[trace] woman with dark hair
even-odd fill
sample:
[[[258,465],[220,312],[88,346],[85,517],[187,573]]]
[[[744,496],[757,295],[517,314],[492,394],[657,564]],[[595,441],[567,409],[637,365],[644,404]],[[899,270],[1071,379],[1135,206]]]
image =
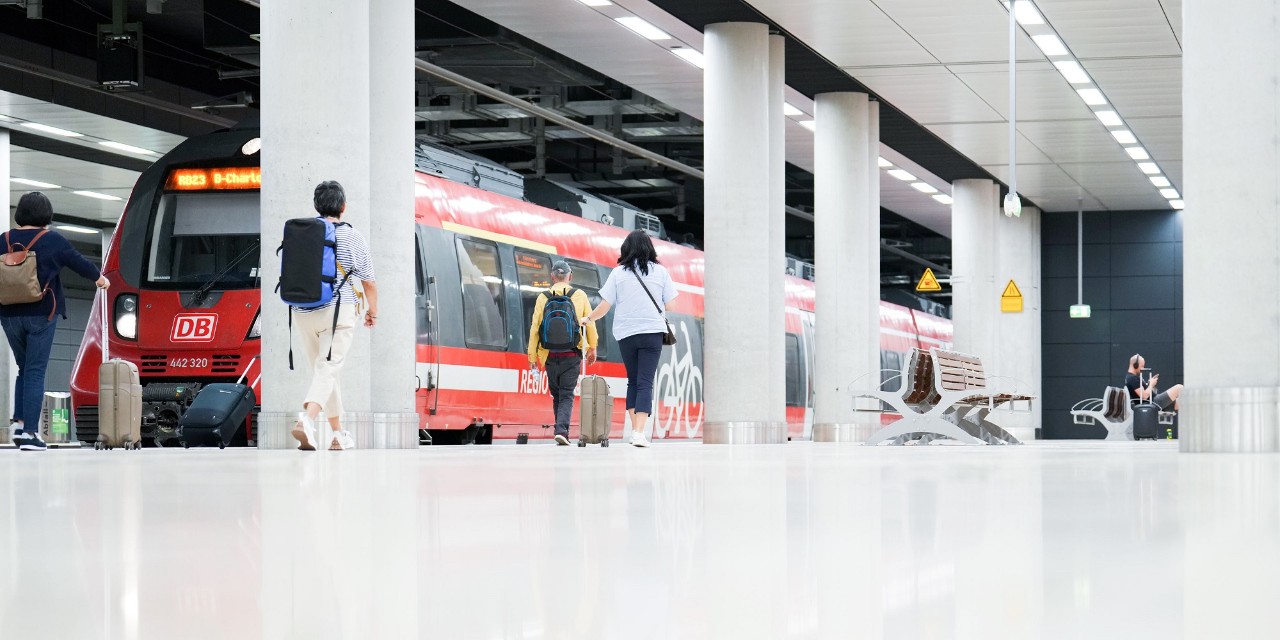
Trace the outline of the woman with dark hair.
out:
[[[669,273],[658,261],[657,253],[649,236],[644,231],[632,231],[623,242],[617,267],[611,273],[599,293],[603,299],[593,312],[582,320],[583,325],[600,319],[616,306],[612,329],[618,342],[628,377],[626,408],[632,424],[631,444],[638,447],[650,446],[645,434],[646,423],[653,408],[653,384],[667,329],[665,306],[678,295]]]
[[[39,435],[39,423],[44,400],[46,372],[54,340],[58,317],[66,318],[66,303],[59,275],[63,267],[68,267],[86,279],[94,280],[100,289],[107,289],[110,284],[95,265],[77,252],[66,238],[47,228],[53,217],[51,201],[39,191],[25,194],[20,199],[14,215],[16,227],[0,235],[0,240],[7,254],[30,250],[36,259],[36,280],[43,289],[41,300],[28,303],[0,304],[0,321],[19,369],[13,397],[14,414],[11,425],[13,444],[23,451],[42,451],[47,447]]]

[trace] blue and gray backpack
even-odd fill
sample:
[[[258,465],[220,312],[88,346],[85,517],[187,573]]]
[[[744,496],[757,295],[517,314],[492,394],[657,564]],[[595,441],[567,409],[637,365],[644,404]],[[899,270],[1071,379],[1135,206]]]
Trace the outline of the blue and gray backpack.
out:
[[[281,299],[290,306],[289,326],[291,332],[293,308],[314,309],[323,307],[336,299],[332,328],[336,331],[341,299],[337,294],[352,274],[348,271],[339,281],[336,254],[336,227],[347,223],[334,223],[322,217],[290,219],[285,223],[282,242],[276,253],[281,257],[280,279],[276,289]],[[293,370],[292,345],[290,345],[289,362]]]
[[[542,295],[547,296],[539,334],[542,347],[553,352],[562,352],[577,351],[579,344],[581,330],[577,315],[577,311],[572,299],[577,290],[572,288],[562,294],[555,294],[549,290]]]

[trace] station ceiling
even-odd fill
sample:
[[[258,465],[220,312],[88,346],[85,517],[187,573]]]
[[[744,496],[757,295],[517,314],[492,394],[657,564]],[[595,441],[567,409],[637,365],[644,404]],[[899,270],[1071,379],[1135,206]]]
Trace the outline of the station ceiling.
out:
[[[611,6],[660,26],[685,46],[701,48],[701,30],[709,23],[738,20],[766,21],[788,38],[788,101],[803,112],[787,124],[788,205],[811,211],[813,133],[800,123],[812,113],[812,96],[823,91],[870,91],[882,101],[882,158],[940,192],[933,195],[882,172],[883,236],[927,259],[949,263],[950,206],[944,204],[950,181],[962,178],[1007,179],[1007,14],[999,0],[698,0],[615,0]],[[107,140],[161,154],[185,137],[226,126],[257,105],[257,3],[246,0],[166,0],[161,14],[147,14],[147,0],[129,0],[130,19],[144,22],[147,91],[108,95],[94,88],[96,25],[110,20],[111,0],[44,0],[45,20],[27,20],[22,8],[0,2],[0,114],[86,133],[74,141],[4,122],[14,133],[13,175],[69,187],[54,198],[60,213],[109,224],[123,204],[71,195],[77,189],[121,197],[153,155],[102,146]],[[609,10],[576,0],[418,0],[417,18],[418,57],[556,109],[682,162],[701,167],[702,72],[661,43],[637,37],[615,22]],[[1035,3],[1176,187],[1181,185],[1179,0],[1040,0]],[[1029,202],[1049,210],[1111,210],[1168,208],[1164,198],[1026,34],[1019,31],[1019,190]],[[549,127],[544,167],[548,175],[664,213],[670,230],[699,232],[701,225],[701,184],[663,169],[628,162],[605,146]],[[419,74],[418,134],[509,164],[535,161],[533,120],[477,100],[454,87]],[[811,254],[812,223],[788,217],[788,249],[803,258]],[[907,280],[919,265],[889,261],[886,278]]]

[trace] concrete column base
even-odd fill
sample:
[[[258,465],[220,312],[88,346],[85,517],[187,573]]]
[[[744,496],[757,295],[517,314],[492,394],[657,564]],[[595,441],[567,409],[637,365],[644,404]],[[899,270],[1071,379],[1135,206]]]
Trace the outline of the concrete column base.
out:
[[[419,444],[418,430],[420,417],[415,413],[385,413],[351,412],[344,417],[343,424],[355,440],[357,449],[416,449]],[[264,412],[259,415],[257,423],[257,446],[261,449],[294,449],[298,445],[290,432],[297,419],[297,412]],[[322,413],[316,424],[321,436],[328,427],[326,416]]]
[[[840,443],[850,442],[861,443],[866,442],[872,434],[879,430],[881,426],[878,421],[863,423],[822,423],[813,425],[812,436],[813,442]]]
[[[771,422],[726,422],[722,423],[706,423],[703,428],[703,435],[702,440],[704,444],[783,444],[787,442],[787,424]]]
[[[1280,387],[1220,387],[1216,388],[1187,388],[1180,397],[1179,438],[1180,452],[1197,453],[1280,453]]]
[[[373,449],[417,449],[420,443],[419,434],[420,421],[418,413],[373,413],[370,428],[367,432],[356,437],[358,447]]]
[[[258,415],[255,426],[255,435],[258,448],[272,450],[297,449],[297,444],[290,432],[297,419],[298,412],[264,412]]]

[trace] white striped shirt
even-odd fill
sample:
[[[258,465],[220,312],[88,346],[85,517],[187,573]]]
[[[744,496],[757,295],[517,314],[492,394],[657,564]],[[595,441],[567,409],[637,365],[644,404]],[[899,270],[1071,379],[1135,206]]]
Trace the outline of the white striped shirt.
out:
[[[336,244],[335,255],[338,264],[351,275],[335,298],[340,300],[343,306],[354,305],[356,300],[352,280],[375,281],[374,267],[369,252],[368,243],[362,234],[349,224],[335,224],[335,240]],[[312,312],[333,307],[335,301],[330,299],[330,302],[322,306],[307,309],[295,308],[297,312]],[[340,270],[337,277],[338,282],[344,278]]]

